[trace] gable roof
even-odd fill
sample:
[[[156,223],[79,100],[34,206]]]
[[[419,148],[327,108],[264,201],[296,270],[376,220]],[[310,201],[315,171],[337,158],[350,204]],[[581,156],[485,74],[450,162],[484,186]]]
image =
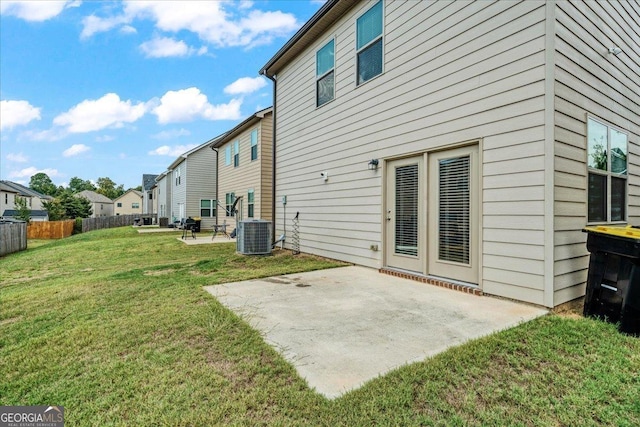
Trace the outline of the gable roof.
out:
[[[185,160],[190,155],[206,147],[210,147],[212,142],[216,141],[225,136],[228,133],[226,132],[209,140],[197,146],[192,149],[187,151],[178,157],[168,168],[169,171],[173,170],[177,166]]]
[[[253,125],[263,119],[267,114],[272,113],[274,107],[269,107],[255,113],[246,119],[231,130],[217,139],[211,146],[213,148],[217,148],[223,145],[244,131],[249,127]]]
[[[147,191],[152,189],[155,185],[155,180],[158,175],[152,174],[143,174],[143,190]]]
[[[37,198],[50,200],[52,197],[38,192],[34,190],[17,183],[10,181],[0,181],[0,190],[10,192],[16,193],[22,196],[31,197],[37,197]]]
[[[308,46],[314,42],[340,17],[353,7],[359,3],[359,0],[327,0],[323,5],[298,31],[262,68],[259,73],[263,75],[272,76],[276,75],[280,69],[300,53]]]
[[[129,190],[120,196],[113,200],[115,202],[125,197],[127,194],[132,193],[133,193],[142,199],[143,197],[143,193],[139,191],[134,189],[131,189]]]
[[[85,198],[91,202],[92,203],[108,203],[113,204],[112,200],[103,195],[90,190],[85,190],[76,194],[76,196],[80,196]]]

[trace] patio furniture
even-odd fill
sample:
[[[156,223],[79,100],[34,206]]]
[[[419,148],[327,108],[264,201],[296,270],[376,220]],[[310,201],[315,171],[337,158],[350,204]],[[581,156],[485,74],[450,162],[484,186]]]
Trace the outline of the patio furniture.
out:
[[[229,240],[231,238],[230,237],[226,230],[227,226],[226,221],[225,219],[221,225],[217,224],[213,226],[213,231],[212,240],[214,239],[217,234],[217,233],[221,233],[225,235]]]

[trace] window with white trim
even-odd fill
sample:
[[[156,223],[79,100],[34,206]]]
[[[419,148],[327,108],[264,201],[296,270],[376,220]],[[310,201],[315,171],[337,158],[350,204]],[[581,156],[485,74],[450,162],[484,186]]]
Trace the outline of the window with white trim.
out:
[[[248,192],[247,198],[248,206],[247,213],[248,211],[248,217],[253,219],[254,215],[254,199],[255,201],[254,194],[254,189],[249,189]]]
[[[255,129],[251,132],[251,161],[257,160],[258,156],[258,131],[259,130]]]
[[[625,221],[627,212],[626,206],[627,202],[628,135],[621,131],[601,121],[587,117],[587,155],[588,177],[588,222],[610,222]]]
[[[139,202],[132,202],[132,209],[139,209],[140,205],[139,207]]]
[[[233,157],[234,167],[238,167],[239,165],[239,141],[235,141],[234,144],[234,155]]]
[[[316,99],[318,107],[334,99],[335,87],[335,42],[333,39],[316,52]]]
[[[231,145],[227,145],[225,149],[225,164],[226,166],[230,166],[231,164]]]
[[[216,211],[215,207],[216,205],[216,201],[212,199],[201,199],[200,202],[200,216],[203,217],[215,217],[216,215]]]
[[[120,202],[118,202],[117,205],[117,207],[121,208],[122,207],[122,203]]]
[[[356,40],[357,84],[359,85],[382,73],[383,63],[383,5],[381,0],[356,20]]]
[[[175,171],[175,184],[176,186],[181,184],[181,169],[179,166]],[[152,193],[150,192],[148,192],[149,199],[152,199]]]
[[[225,207],[226,211],[226,216],[229,217],[233,217],[234,215],[235,214],[231,211],[234,201],[235,203],[235,193],[231,192],[233,193],[226,193],[225,197],[226,199],[226,203]]]

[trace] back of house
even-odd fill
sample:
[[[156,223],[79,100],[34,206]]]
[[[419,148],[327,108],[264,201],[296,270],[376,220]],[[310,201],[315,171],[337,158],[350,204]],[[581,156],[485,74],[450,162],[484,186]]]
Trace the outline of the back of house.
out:
[[[640,224],[640,55],[639,38],[640,6],[638,2],[605,2],[503,1],[497,2],[363,1],[329,0],[260,71],[276,81],[275,116],[275,189],[277,234],[286,233],[289,246],[292,218],[299,212],[300,250],[408,276],[552,307],[584,295],[588,261],[583,227],[589,223]]]

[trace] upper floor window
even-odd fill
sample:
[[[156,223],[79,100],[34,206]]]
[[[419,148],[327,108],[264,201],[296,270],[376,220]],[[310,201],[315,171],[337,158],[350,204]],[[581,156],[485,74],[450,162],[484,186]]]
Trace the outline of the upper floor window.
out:
[[[117,205],[117,207],[121,208],[122,207],[122,203],[120,202],[118,202]]]
[[[231,145],[227,145],[225,149],[225,165],[227,166],[231,165]]]
[[[179,166],[175,171],[175,182],[176,186],[181,184],[181,169]],[[147,194],[149,195],[149,199],[152,199],[152,193],[150,192]]]
[[[604,123],[589,117],[587,121],[587,155],[588,177],[588,222],[605,222],[626,221],[627,190],[628,135]]]
[[[258,157],[258,131],[259,130],[255,129],[251,132],[251,159],[252,161],[257,159]]]
[[[234,144],[234,155],[233,157],[234,167],[238,167],[239,165],[239,141],[235,141]]]
[[[139,209],[140,205],[139,207],[139,202],[132,202],[132,209]],[[118,207],[121,207],[121,204],[119,204],[120,206]]]
[[[383,39],[382,35],[383,19],[383,6],[381,0],[361,16],[357,20],[356,28],[357,72],[357,85],[361,84],[382,73],[383,63]]]
[[[334,99],[335,85],[335,76],[334,69],[335,61],[334,57],[335,53],[335,41],[331,40],[316,53],[316,75],[317,105],[318,107]]]

